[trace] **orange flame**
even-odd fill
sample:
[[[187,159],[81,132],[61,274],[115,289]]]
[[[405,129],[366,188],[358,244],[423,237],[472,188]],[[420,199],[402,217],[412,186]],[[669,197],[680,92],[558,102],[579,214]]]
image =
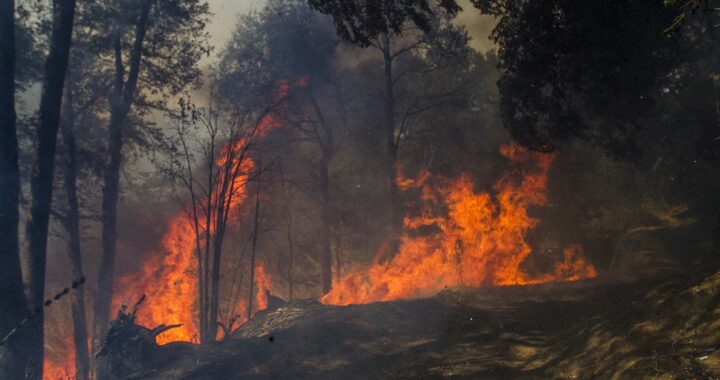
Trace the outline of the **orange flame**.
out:
[[[148,255],[141,267],[141,272],[125,276],[118,281],[113,302],[113,310],[117,310],[122,302],[127,302],[137,298],[142,294],[146,294],[149,300],[139,311],[136,320],[138,324],[153,327],[160,324],[182,324],[181,327],[167,331],[157,337],[158,345],[176,341],[199,342],[198,309],[197,296],[199,292],[197,275],[198,269],[196,251],[197,246],[193,224],[189,217],[183,211],[172,217],[161,243],[162,250]],[[230,142],[223,146],[216,162],[219,167],[223,167],[230,161],[233,168],[239,168],[237,176],[233,176],[231,185],[235,193],[229,200],[228,210],[235,210],[245,200],[247,195],[244,188],[250,174],[256,165],[248,155],[241,154],[252,140],[262,137],[273,130],[282,127],[283,123],[272,112],[268,112],[261,120],[253,134]],[[260,264],[257,268],[257,304],[259,311],[267,305],[265,290],[269,289],[270,279]],[[273,108],[288,96],[290,84],[284,81],[278,85],[275,97],[269,109]],[[219,186],[213,190],[212,195],[217,198],[224,191]],[[234,310],[245,309],[246,301],[241,299]],[[296,82],[294,86],[303,86],[307,79],[303,77]],[[237,222],[235,218],[228,218],[229,223]],[[209,229],[213,231],[215,226],[210,224]],[[200,229],[209,228],[201,224]],[[237,315],[244,316],[245,312]]]
[[[63,355],[52,355],[46,352],[43,364],[43,380],[58,380],[75,379],[75,367],[76,361],[74,345],[71,336],[68,335],[66,339],[67,344],[65,345]]]
[[[538,223],[527,211],[530,206],[542,206],[547,203],[546,192],[547,175],[554,156],[527,151],[515,144],[501,147],[501,153],[518,167],[499,180],[493,188],[494,196],[486,192],[477,192],[471,179],[464,175],[441,186],[432,185],[430,173],[424,172],[415,180],[398,177],[397,182],[401,190],[420,189],[424,204],[420,216],[406,216],[398,253],[388,262],[375,262],[370,267],[350,273],[334,282],[332,290],[321,299],[322,303],[342,305],[366,303],[424,296],[435,293],[446,287],[526,284],[586,278],[596,276],[595,269],[584,260],[581,247],[573,246],[565,250],[564,262],[556,264],[554,273],[534,277],[526,273],[519,267],[532,251],[525,239],[526,233]]]
[[[270,290],[271,283],[270,276],[267,274],[263,265],[260,264],[256,266],[255,273],[256,304],[257,306],[256,310],[262,310],[266,309],[268,304],[267,293],[266,291]]]

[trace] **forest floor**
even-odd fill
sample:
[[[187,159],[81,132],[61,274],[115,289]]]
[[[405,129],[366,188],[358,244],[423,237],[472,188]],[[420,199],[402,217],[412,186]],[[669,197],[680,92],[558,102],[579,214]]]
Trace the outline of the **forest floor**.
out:
[[[413,378],[523,379],[546,378],[579,379],[720,379],[720,275],[692,278],[686,274],[659,279],[638,281],[585,281],[539,285],[447,290],[429,298],[342,307],[321,305],[313,301],[296,301],[259,314],[227,340],[209,346],[185,348],[185,352],[132,379],[254,379],[277,378],[300,379],[384,379]]]

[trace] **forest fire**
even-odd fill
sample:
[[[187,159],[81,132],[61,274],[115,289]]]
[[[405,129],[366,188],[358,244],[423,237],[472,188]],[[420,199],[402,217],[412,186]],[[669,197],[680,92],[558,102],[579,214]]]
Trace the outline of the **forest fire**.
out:
[[[720,26],[720,0],[583,2],[555,1],[550,8],[534,1],[387,0],[379,1],[303,0],[228,1],[222,0],[0,1],[0,380],[340,378],[595,378],[720,378],[720,302],[720,170],[720,72],[716,26]]]
[[[152,327],[161,324],[182,324],[182,326],[168,331],[156,337],[159,345],[177,341],[199,342],[198,312],[198,296],[199,292],[197,251],[204,248],[205,242],[197,241],[193,223],[186,212],[180,212],[171,219],[161,243],[163,251],[149,254],[139,273],[129,275],[119,280],[113,306],[115,310],[123,303],[127,303],[145,293],[150,301],[139,311],[137,320],[140,325]],[[273,130],[282,127],[283,123],[273,114],[275,106],[288,96],[290,84],[283,80],[278,87],[268,113],[260,120],[259,124],[244,136],[223,146],[215,164],[221,168],[229,167],[236,174],[231,176],[229,183],[218,183],[211,194],[216,199],[228,193],[227,187],[233,188],[227,197],[226,210],[236,210],[248,196],[245,187],[256,165],[251,157],[245,153],[249,144]],[[270,281],[260,262],[256,266],[255,286],[256,296],[254,311],[262,310],[267,304],[266,293],[269,289]],[[240,298],[234,308],[236,315],[236,322],[245,322],[247,300]],[[301,78],[294,85],[303,86],[307,79]],[[199,221],[201,230],[207,229],[207,224]],[[217,226],[211,222],[208,228],[212,232]],[[232,223],[236,223],[238,218],[226,218]]]
[[[527,214],[529,206],[542,206],[547,203],[546,192],[547,175],[554,157],[550,155],[531,152],[516,145],[505,145],[500,152],[518,168],[503,176],[493,187],[494,194],[476,191],[473,181],[467,176],[448,181],[438,181],[443,185],[437,185],[430,174],[425,171],[415,180],[398,176],[397,183],[401,190],[419,189],[424,203],[420,216],[405,216],[404,231],[397,254],[387,262],[375,262],[368,268],[353,272],[336,281],[331,292],[321,299],[323,303],[342,305],[366,303],[416,297],[431,294],[447,287],[458,286],[517,285],[588,278],[596,275],[594,267],[585,261],[581,247],[575,245],[565,249],[562,263],[556,263],[554,273],[532,276],[522,270],[521,265],[532,251],[525,239],[526,234],[538,221]],[[425,234],[411,233],[420,230],[432,230]],[[447,216],[442,215],[443,210],[447,210]]]

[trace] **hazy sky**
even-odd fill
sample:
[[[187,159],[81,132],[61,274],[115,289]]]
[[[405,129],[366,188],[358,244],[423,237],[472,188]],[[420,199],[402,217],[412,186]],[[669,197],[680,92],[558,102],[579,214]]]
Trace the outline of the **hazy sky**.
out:
[[[260,10],[267,0],[208,0],[212,16],[208,28],[211,38],[211,43],[215,48],[214,53],[201,61],[201,65],[206,67],[215,62],[217,56],[231,36],[238,16],[253,10]],[[495,24],[493,18],[480,15],[478,11],[470,4],[469,0],[458,0],[464,10],[458,17],[458,22],[466,26],[472,38],[471,43],[472,47],[483,52],[494,48],[493,43],[488,40],[488,36]],[[39,98],[39,85],[32,88],[21,96],[21,103],[17,105],[21,114],[35,112]]]
[[[210,6],[210,10],[213,15],[208,28],[211,35],[211,43],[215,48],[214,56],[223,48],[226,42],[231,37],[238,15],[249,12],[251,10],[259,10],[267,2],[264,0],[207,0]]]
[[[213,15],[209,27],[209,31],[212,37],[211,42],[215,49],[215,55],[206,61],[207,64],[214,60],[215,56],[224,46],[227,40],[231,37],[234,27],[238,15],[254,9],[259,11],[266,2],[266,0],[208,0]],[[488,36],[495,24],[494,20],[490,17],[480,15],[477,9],[472,6],[468,0],[460,0],[459,2],[464,10],[458,18],[458,22],[466,26],[472,38],[471,45],[474,48],[484,52],[494,47],[491,41],[488,40]]]

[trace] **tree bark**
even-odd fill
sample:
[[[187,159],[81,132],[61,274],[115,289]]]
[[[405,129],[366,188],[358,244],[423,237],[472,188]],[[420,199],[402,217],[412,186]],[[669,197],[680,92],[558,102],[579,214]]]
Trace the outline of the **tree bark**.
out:
[[[202,311],[205,315],[205,324],[201,332],[205,341],[214,341],[217,336],[211,335],[210,308],[210,291],[209,287],[210,281],[210,268],[211,236],[211,231],[213,195],[215,184],[214,168],[215,162],[215,148],[216,130],[210,133],[211,136],[208,161],[207,163],[208,177],[207,186],[208,192],[205,223],[205,252],[202,277],[203,298],[204,303],[201,307]]]
[[[98,347],[106,334],[109,322],[109,314],[113,291],[115,257],[116,253],[117,227],[117,205],[119,193],[119,185],[120,169],[122,161],[123,129],[135,95],[141,62],[143,44],[145,37],[149,12],[151,7],[151,0],[145,0],[142,4],[140,15],[135,27],[135,37],[130,58],[130,70],[126,82],[124,78],[125,70],[121,52],[120,36],[116,36],[115,47],[115,73],[116,77],[114,91],[110,98],[110,106],[111,118],[108,128],[109,135],[108,150],[109,161],[105,169],[102,205],[102,251],[98,276],[97,294],[95,302],[94,319],[94,347]]]
[[[258,178],[258,182],[256,194],[256,201],[254,219],[254,230],[253,234],[250,267],[250,278],[248,299],[247,320],[249,321],[252,316],[252,311],[254,296],[254,291],[253,293],[254,286],[255,272],[256,250],[259,225],[260,196],[262,181],[261,174]]]
[[[308,89],[308,94],[309,98],[323,131],[324,138],[319,138],[318,142],[320,146],[322,155],[319,164],[319,191],[321,199],[321,244],[322,288],[323,294],[330,293],[332,286],[332,260],[331,237],[332,207],[330,189],[329,171],[330,163],[334,156],[335,152],[335,137],[333,129],[312,93]]]
[[[399,199],[399,191],[395,179],[396,173],[399,144],[395,136],[396,122],[395,118],[396,108],[396,98],[394,88],[393,60],[394,60],[391,49],[391,39],[386,33],[383,38],[382,48],[384,67],[384,82],[385,94],[384,111],[386,142],[387,156],[387,163],[386,172],[388,184],[391,218],[391,225],[392,233],[397,236],[402,226],[402,211]]]
[[[342,219],[340,215],[338,215],[338,223],[335,229],[335,250],[336,272],[336,278],[339,279],[342,277]]]
[[[33,169],[31,184],[32,201],[26,233],[30,266],[29,276],[30,300],[34,308],[42,307],[44,300],[47,245],[48,228],[53,188],[55,154],[63,91],[71,44],[75,7],[75,0],[54,0],[53,5],[53,25],[50,49],[45,68],[39,114],[37,159]],[[31,323],[28,328],[35,337],[30,343],[32,353],[31,378],[42,379],[42,361],[44,350],[43,314],[41,312]]]
[[[288,262],[288,274],[287,276],[289,296],[289,301],[293,301],[294,293],[294,280],[293,276],[294,256],[294,246],[292,234],[292,215],[289,209],[289,205],[286,205],[287,231],[288,251],[289,255]]]
[[[199,206],[194,184],[194,179],[192,167],[191,156],[184,136],[181,132],[180,139],[188,172],[188,178],[187,185],[191,197],[192,213],[190,216],[193,226],[195,237],[195,250],[198,268],[197,271],[198,295],[199,311],[200,334],[199,338],[201,343],[207,342],[206,333],[206,319],[207,315],[205,311],[205,306],[206,302],[204,296],[205,292],[204,288],[203,275],[204,271],[201,245],[200,220],[200,215],[198,211]]]
[[[228,152],[227,161],[222,169],[222,173],[219,193],[216,197],[216,216],[215,229],[213,239],[213,259],[211,284],[210,307],[210,312],[208,317],[209,327],[209,337],[212,341],[216,339],[219,325],[219,306],[221,274],[222,254],[222,250],[226,228],[232,205],[232,200],[236,193],[235,182],[241,170],[247,146],[239,148],[241,152],[236,152],[236,146],[237,142],[233,142]],[[231,142],[236,140],[231,138]]]
[[[320,163],[320,192],[322,205],[321,206],[321,230],[322,258],[321,256],[323,294],[329,293],[332,287],[332,262],[331,239],[330,222],[331,224],[331,203],[329,185],[329,164],[327,158],[323,157]]]
[[[19,191],[18,146],[16,130],[15,97],[15,39],[14,0],[0,0],[0,263],[0,295],[0,334],[6,334],[20,322],[28,312],[20,264],[18,235],[19,213]],[[0,379],[19,379],[23,377],[28,357],[27,347],[20,334],[16,334],[4,345],[0,347]]]
[[[213,244],[213,256],[212,267],[211,284],[210,305],[208,321],[209,324],[208,335],[209,340],[215,340],[217,336],[218,326],[219,295],[221,275],[221,265],[222,247],[225,229],[225,222],[222,221],[224,213],[230,212],[225,207],[221,206],[217,213],[217,217],[216,229]]]
[[[64,186],[66,194],[68,211],[64,223],[68,236],[68,252],[72,267],[72,273],[73,279],[79,279],[84,277],[82,263],[79,219],[79,205],[77,193],[77,176],[78,172],[74,126],[75,122],[72,88],[68,85],[66,89],[66,95],[63,110],[64,115],[61,130],[62,137],[67,157],[67,165],[64,175]],[[79,380],[88,380],[90,368],[88,344],[88,336],[85,310],[84,291],[83,287],[80,287],[73,292],[71,302],[75,351],[76,370],[75,377]]]

